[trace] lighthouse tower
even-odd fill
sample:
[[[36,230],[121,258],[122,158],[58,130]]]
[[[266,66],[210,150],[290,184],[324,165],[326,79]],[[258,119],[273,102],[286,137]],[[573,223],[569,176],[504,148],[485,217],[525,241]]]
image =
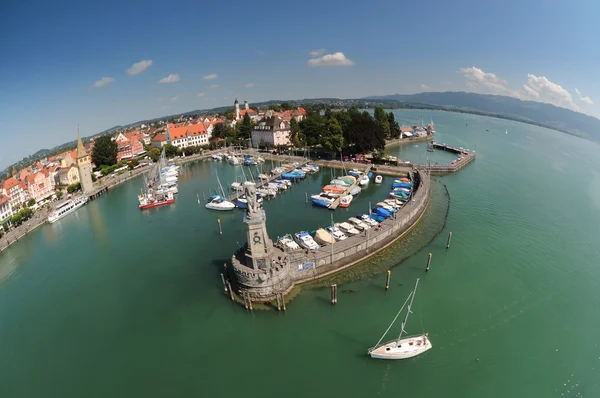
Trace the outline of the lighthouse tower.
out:
[[[235,112],[235,119],[238,120],[240,119],[240,108],[239,103],[237,99],[237,97],[234,102]]]

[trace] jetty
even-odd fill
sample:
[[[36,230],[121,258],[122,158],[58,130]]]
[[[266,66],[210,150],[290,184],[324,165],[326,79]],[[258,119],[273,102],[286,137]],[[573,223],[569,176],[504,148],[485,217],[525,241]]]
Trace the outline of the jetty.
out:
[[[432,175],[443,175],[457,172],[473,161],[475,158],[475,153],[463,148],[458,148],[443,144],[432,142],[431,145],[434,149],[442,150],[459,155],[459,158],[449,164],[437,165],[439,164],[431,165],[418,165],[419,169],[424,167],[431,172]]]
[[[275,180],[280,178],[283,174],[291,172],[296,169],[304,166],[312,162],[304,158],[300,158],[299,157],[300,161],[293,161],[298,165],[290,165],[284,169],[284,171],[280,173],[270,173],[267,179],[260,179],[256,183],[255,187],[258,188],[264,187]],[[230,201],[236,201],[239,197],[244,195],[244,190],[239,190],[232,193],[228,195],[227,200]]]
[[[335,210],[339,206],[341,199],[345,196],[349,195],[351,190],[357,186],[359,185],[359,179],[356,179],[356,180],[353,184],[346,188],[346,190],[330,204],[328,208],[331,210]],[[364,174],[366,175],[370,172],[371,168],[371,166],[369,166],[365,169]]]

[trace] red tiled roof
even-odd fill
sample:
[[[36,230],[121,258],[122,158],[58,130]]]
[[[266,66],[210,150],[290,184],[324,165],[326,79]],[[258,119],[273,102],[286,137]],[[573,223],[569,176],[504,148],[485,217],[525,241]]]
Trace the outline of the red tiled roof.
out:
[[[152,142],[161,142],[166,141],[166,133],[158,133],[153,139],[152,137]]]
[[[9,198],[6,196],[2,194],[0,194],[0,205],[2,205],[9,201]]]
[[[185,126],[171,128],[167,129],[171,140],[175,140],[183,138],[189,136],[195,136],[207,133],[205,128],[203,124],[197,124],[193,125]]]
[[[240,116],[244,116],[247,112],[249,116],[252,115],[256,115],[257,113],[256,111],[252,109],[247,109],[249,110],[242,109],[244,110],[240,110]]]
[[[27,188],[27,187],[25,182],[21,182],[20,181],[19,186],[22,190],[26,190]]]
[[[4,189],[7,191],[16,186],[19,185],[19,181],[18,181],[13,177],[11,177],[4,181]]]

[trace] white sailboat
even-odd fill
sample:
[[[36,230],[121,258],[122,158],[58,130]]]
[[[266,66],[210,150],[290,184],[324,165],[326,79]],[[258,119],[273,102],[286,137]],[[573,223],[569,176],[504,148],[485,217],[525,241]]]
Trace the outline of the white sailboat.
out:
[[[409,295],[404,304],[376,345],[368,350],[368,354],[373,358],[380,359],[405,359],[415,357],[432,348],[432,346],[427,333],[419,335],[401,338],[406,333],[405,328],[412,306],[419,282],[417,278],[414,290]],[[400,334],[397,339],[381,344],[381,342],[385,337],[404,308],[409,299],[410,300],[404,321],[402,322]]]
[[[205,205],[207,209],[222,211],[227,211],[232,210],[236,207],[233,203],[227,200],[223,190],[223,189],[217,174],[217,180],[221,191],[221,195],[214,195],[210,197]]]

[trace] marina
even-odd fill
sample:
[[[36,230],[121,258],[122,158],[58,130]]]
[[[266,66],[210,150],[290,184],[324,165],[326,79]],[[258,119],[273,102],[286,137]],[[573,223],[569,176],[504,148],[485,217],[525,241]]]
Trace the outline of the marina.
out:
[[[265,395],[276,395],[293,384],[290,397],[330,395],[396,397],[400,391],[409,396],[444,396],[448,388],[472,381],[463,394],[491,397],[508,395],[559,396],[569,388],[596,395],[594,367],[597,361],[592,335],[585,335],[568,350],[548,344],[577,329],[598,327],[594,314],[597,274],[592,238],[600,219],[595,201],[596,181],[570,172],[569,162],[579,159],[591,174],[600,172],[597,150],[587,142],[541,128],[469,115],[467,132],[462,114],[435,115],[438,141],[477,150],[477,160],[457,173],[441,178],[430,177],[431,198],[421,221],[401,238],[357,265],[302,284],[299,294],[295,288],[280,305],[282,312],[260,310],[264,305],[253,301],[253,313],[229,299],[219,278],[234,251],[246,242],[244,211],[216,212],[207,210],[196,196],[215,188],[217,174],[225,187],[235,179],[236,166],[224,162],[202,161],[181,164],[176,204],[140,212],[135,199],[144,181],[139,177],[116,186],[67,217],[29,233],[0,254],[0,312],[3,342],[1,371],[5,395],[73,397],[119,395],[157,397],[168,395],[173,384],[189,395],[220,395],[223,368],[237,374],[228,392],[234,395],[258,396],[266,372],[273,381]],[[350,207],[327,211],[306,202],[305,193],[316,193],[342,172],[325,167],[295,184],[284,194],[263,202],[268,234],[274,240],[287,234],[318,229],[349,221],[387,199],[394,180],[407,176],[390,166],[381,184],[371,184],[354,198]],[[414,287],[416,278],[421,278],[406,332],[421,333],[420,316],[434,348],[414,358],[400,361],[374,360],[366,352],[377,341]],[[561,201],[539,206],[540,195],[552,195],[553,186],[538,183],[540,178],[573,179],[574,192]],[[457,155],[437,150],[432,154],[423,145],[403,147],[401,158],[424,164],[427,153],[448,164]],[[532,340],[521,346],[518,362],[506,351],[522,340],[523,330],[535,335],[545,332],[547,341]],[[336,305],[331,304],[331,285],[336,284]],[[402,313],[390,332],[398,336]],[[502,131],[497,135],[485,135],[486,128]],[[446,249],[449,230],[453,232],[451,248]],[[429,253],[433,253],[429,272],[425,272]],[[514,174],[523,179],[516,190]],[[563,217],[565,206],[575,212]],[[223,234],[219,234],[217,218],[221,221]],[[386,291],[387,270],[392,272]],[[583,220],[574,227],[572,217]],[[296,383],[309,377],[312,383]]]

